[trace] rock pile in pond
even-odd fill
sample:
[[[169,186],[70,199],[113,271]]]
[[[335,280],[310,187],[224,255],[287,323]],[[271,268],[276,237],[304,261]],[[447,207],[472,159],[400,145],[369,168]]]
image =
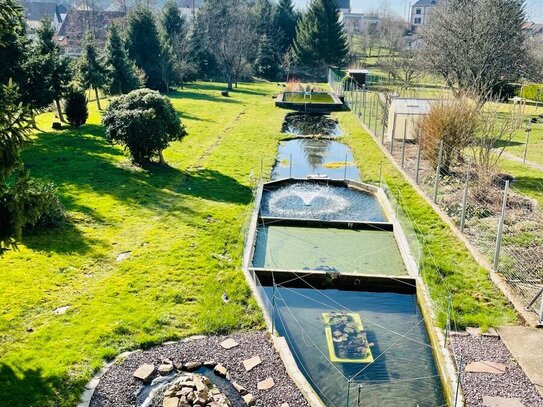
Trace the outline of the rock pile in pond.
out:
[[[163,407],[183,407],[198,406],[202,407],[206,406],[213,407],[232,407],[231,403],[225,395],[205,376],[195,373],[189,373],[187,372],[180,375],[167,389],[164,394]]]

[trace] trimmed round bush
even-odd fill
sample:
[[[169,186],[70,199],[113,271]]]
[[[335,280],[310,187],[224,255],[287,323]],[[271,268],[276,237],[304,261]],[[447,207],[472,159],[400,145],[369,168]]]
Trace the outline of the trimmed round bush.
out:
[[[127,94],[116,98],[111,101],[103,117],[102,121],[106,129],[106,137],[110,142],[122,145],[130,154],[134,163],[141,165],[148,163],[153,159],[158,159],[163,162],[162,153],[172,141],[180,141],[187,133],[178,115],[169,99],[150,89],[138,89]]]

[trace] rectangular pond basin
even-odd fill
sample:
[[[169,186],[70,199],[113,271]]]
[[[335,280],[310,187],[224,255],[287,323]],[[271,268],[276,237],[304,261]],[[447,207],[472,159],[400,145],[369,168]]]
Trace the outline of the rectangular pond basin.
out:
[[[333,289],[322,289],[259,286],[259,290],[264,297],[278,333],[286,339],[299,368],[327,406],[370,407],[435,407],[445,405],[445,399],[425,325],[415,295],[380,292],[356,292]],[[327,338],[330,315],[340,315],[344,313],[346,322],[352,320],[351,325],[334,324]],[[330,335],[337,340],[333,342],[334,352],[330,352]],[[272,299],[275,305],[272,309]],[[360,341],[368,345],[363,346]]]
[[[335,141],[320,139],[302,138],[304,139],[295,139],[280,143],[278,151],[277,162],[272,174],[272,179],[292,178],[304,178],[314,175],[327,176],[327,178],[360,180],[360,175],[358,170],[354,164],[354,158],[351,149],[345,144]]]
[[[279,94],[276,100],[275,105],[278,107],[307,112],[328,112],[336,110],[341,110],[343,107],[343,102],[334,94],[327,92],[313,92],[309,93],[299,92],[285,92]]]
[[[255,250],[252,265],[256,268],[287,270],[317,270],[321,271],[370,275],[403,276],[408,274],[393,233],[389,231],[299,227],[289,226],[260,226],[257,233]]]

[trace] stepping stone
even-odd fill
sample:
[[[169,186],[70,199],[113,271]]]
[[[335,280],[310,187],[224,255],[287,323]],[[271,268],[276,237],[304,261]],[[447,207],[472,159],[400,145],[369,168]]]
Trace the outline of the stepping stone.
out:
[[[284,403],[279,407],[290,407],[288,403]]]
[[[150,364],[143,364],[134,372],[133,376],[138,379],[142,380],[144,382],[148,382],[154,373],[155,369],[154,365]]]
[[[129,259],[131,256],[131,251],[126,251],[128,252],[123,252],[119,254],[116,258],[116,261],[119,262]]]
[[[486,407],[526,407],[522,403],[520,399],[516,398],[493,397],[489,396],[483,396],[483,405]]]
[[[470,336],[470,334],[466,331],[451,331],[450,333],[449,331],[449,336],[452,337],[463,337]]]
[[[199,369],[202,365],[202,363],[198,362],[188,362],[183,365],[183,369],[189,371],[193,371]]]
[[[163,364],[159,366],[158,371],[161,375],[167,375],[173,371],[174,370],[174,366],[171,364]]]
[[[240,345],[234,340],[235,339],[229,338],[224,341],[220,343],[220,346],[228,350],[236,347]]]
[[[165,398],[163,402],[163,407],[178,407],[179,402],[180,398],[176,397],[167,397],[169,398]]]
[[[466,330],[467,333],[473,336],[479,336],[480,334],[480,328],[471,327],[467,327]]]
[[[486,361],[480,361],[476,362],[473,362],[467,365],[465,369],[466,372],[475,373],[503,374],[506,370],[506,366],[502,364],[494,362]]]
[[[273,378],[270,377],[262,381],[258,382],[257,387],[258,390],[268,390],[274,387],[275,383],[273,379]]]
[[[67,310],[71,307],[69,306],[62,306],[64,307],[60,307],[54,310],[53,313],[56,315],[62,315],[66,314]]]
[[[252,370],[254,368],[262,363],[262,361],[260,357],[258,356],[254,356],[256,357],[253,357],[244,361],[243,360],[243,365],[246,371],[248,372]]]

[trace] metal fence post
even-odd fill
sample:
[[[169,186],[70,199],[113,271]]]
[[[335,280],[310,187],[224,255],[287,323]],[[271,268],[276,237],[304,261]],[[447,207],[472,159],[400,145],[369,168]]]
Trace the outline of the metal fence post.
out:
[[[368,124],[368,128],[371,130],[372,111],[373,107],[373,99],[372,97],[370,104],[369,102],[369,107]]]
[[[374,133],[375,137],[377,137],[378,125],[378,119],[379,113],[378,115],[379,107],[379,97],[376,91],[375,93],[375,110],[374,108],[375,114],[375,126]]]
[[[403,142],[402,146],[401,165],[402,170],[404,168],[405,160],[405,150],[407,131],[407,126],[408,122],[407,118],[405,118],[404,123]]]
[[[508,195],[509,187],[509,180],[507,180],[505,184],[504,194],[501,215],[499,220],[495,251],[494,262],[494,270],[498,272],[499,263],[501,248],[501,244],[504,224],[507,206]]]
[[[471,159],[469,159],[468,162],[468,168],[467,170],[465,186],[463,196],[462,205],[462,209],[460,227],[461,232],[464,232],[467,203],[469,190],[469,186],[471,173]]]
[[[379,179],[379,187],[383,188],[382,187],[382,183],[383,167],[383,162],[382,160],[380,164]]]
[[[351,379],[348,379],[347,384],[347,394],[346,407],[349,407],[350,403],[350,391]]]
[[[531,130],[531,122],[529,119],[528,124],[526,130],[525,129],[526,135],[526,139],[524,152],[523,157],[523,163],[525,164],[526,162],[528,150],[529,140],[529,138]]]
[[[365,123],[366,115],[366,97],[367,91],[365,90],[363,90],[363,99],[362,110],[363,120],[362,118],[363,123]]]
[[[461,378],[462,366],[463,360],[462,355],[460,355],[458,367],[457,384],[455,398],[454,403],[454,407],[457,407],[458,405],[458,401],[461,383]]]
[[[290,154],[289,167],[289,178],[292,178],[292,154]]]
[[[397,119],[397,113],[394,113],[394,116],[392,130],[390,136],[391,136],[391,140],[390,151],[391,155],[393,154],[394,150],[394,142],[395,134]]]
[[[419,129],[418,134],[418,148],[417,153],[416,168],[415,172],[416,172],[415,176],[415,180],[417,185],[419,184],[420,162],[421,160],[422,142],[422,129]]]
[[[385,101],[383,111],[382,130],[381,140],[381,144],[384,145],[385,131],[385,123],[387,123],[388,107],[387,102],[385,97]]]
[[[440,179],[441,165],[443,153],[444,143],[441,139],[437,166],[436,167],[436,175],[434,187],[434,203],[437,203],[438,189]]]

